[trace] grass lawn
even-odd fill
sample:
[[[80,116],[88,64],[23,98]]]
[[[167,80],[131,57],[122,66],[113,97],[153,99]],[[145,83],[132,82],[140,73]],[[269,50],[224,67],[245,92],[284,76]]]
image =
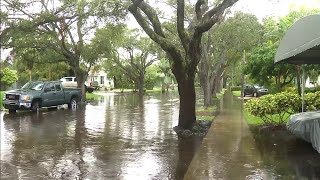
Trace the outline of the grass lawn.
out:
[[[102,95],[98,95],[93,93],[86,93],[86,99],[97,99]]]
[[[196,119],[198,120],[202,120],[213,121],[214,117],[213,113],[216,111],[216,107],[215,106],[211,106],[207,108],[201,107],[196,110]]]
[[[237,97],[240,97],[241,95],[241,91],[232,91],[233,95]]]

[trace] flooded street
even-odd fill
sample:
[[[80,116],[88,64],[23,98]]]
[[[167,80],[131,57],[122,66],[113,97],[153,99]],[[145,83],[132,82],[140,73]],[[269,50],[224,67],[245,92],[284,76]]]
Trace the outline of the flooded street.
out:
[[[179,105],[177,93],[156,93],[146,96],[140,103],[136,95],[121,95],[107,94],[96,102],[90,103],[84,107],[73,111],[66,109],[61,109],[50,111],[44,111],[37,114],[28,113],[6,114],[1,113],[1,179],[110,179],[182,179],[196,149],[200,143],[199,139],[179,140],[172,128],[177,125]]]
[[[203,141],[201,146],[194,157],[184,178],[186,180],[218,179],[221,180],[241,180],[245,179],[252,180],[302,180],[306,179],[313,180],[320,180],[320,155],[313,149],[311,144],[298,139],[287,131],[279,130],[272,130],[254,129],[250,130],[242,114],[242,102],[235,98],[228,96],[225,100],[219,114],[215,119],[214,123]]]
[[[61,109],[36,113],[30,113],[26,112],[14,114],[1,113],[1,179],[91,179],[95,180],[104,179],[137,179],[141,180],[160,179],[236,179],[320,179],[320,155],[308,144],[283,132],[263,133],[252,133],[243,119],[241,112],[241,104],[239,100],[228,98],[220,104],[222,110],[209,131],[202,144],[200,138],[179,139],[172,128],[177,125],[179,106],[178,95],[172,92],[164,94],[158,93],[148,94],[140,103],[137,96],[132,94],[106,94],[97,101],[92,102],[76,110]]]

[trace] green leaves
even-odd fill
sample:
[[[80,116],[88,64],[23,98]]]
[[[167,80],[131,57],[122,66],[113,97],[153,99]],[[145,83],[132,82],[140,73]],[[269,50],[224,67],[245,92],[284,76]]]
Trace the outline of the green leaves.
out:
[[[298,95],[293,88],[289,88],[286,92],[278,93],[273,95],[271,94],[263,96],[258,99],[251,99],[245,103],[245,109],[251,114],[255,116],[259,117],[267,124],[274,124],[278,123],[280,124],[285,123],[289,116],[285,116],[285,114],[291,114],[298,113],[301,106],[302,99]],[[309,93],[305,95],[305,110],[310,111],[320,110],[320,91],[313,93]],[[275,119],[279,119],[279,122],[276,122]]]
[[[2,89],[6,89],[5,88],[10,86],[18,80],[16,71],[12,70],[8,68],[4,68],[0,70],[0,76]]]

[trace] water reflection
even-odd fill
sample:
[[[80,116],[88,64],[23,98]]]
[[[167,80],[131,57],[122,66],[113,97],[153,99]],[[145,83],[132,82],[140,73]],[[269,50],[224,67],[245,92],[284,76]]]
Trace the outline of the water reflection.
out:
[[[254,136],[257,148],[262,158],[264,167],[267,169],[272,169],[271,173],[284,179],[320,179],[320,155],[313,149],[311,144],[297,138],[288,132],[285,132],[277,130],[269,131],[271,130],[266,130],[252,129],[255,134]]]
[[[187,141],[179,140],[171,128],[177,124],[179,108],[178,95],[173,92],[164,94],[158,93],[149,94],[139,102],[137,95],[107,94],[95,102],[90,102],[86,106],[73,111],[66,109],[59,109],[55,111],[43,111],[39,113],[22,113],[12,114],[1,113],[1,179],[86,179],[181,179],[198,145],[200,140]]]
[[[232,100],[231,96],[226,96],[223,103],[220,107],[220,114],[215,119],[214,123],[201,145],[190,165],[184,179],[188,180],[217,179],[248,179],[252,180],[261,179],[271,180],[276,179],[308,179],[313,180],[320,179],[320,155],[314,150],[310,144],[298,139],[294,136],[285,131],[274,130],[270,131],[256,129],[250,130],[243,118],[243,108],[241,100]]]

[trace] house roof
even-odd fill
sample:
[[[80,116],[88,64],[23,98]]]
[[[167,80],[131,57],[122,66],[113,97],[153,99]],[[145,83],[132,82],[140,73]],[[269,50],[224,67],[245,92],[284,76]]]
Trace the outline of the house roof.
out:
[[[320,64],[320,14],[313,14],[315,15],[310,15],[300,19],[289,28],[281,41],[276,54],[275,59],[275,63],[281,62],[285,63],[298,64]]]

